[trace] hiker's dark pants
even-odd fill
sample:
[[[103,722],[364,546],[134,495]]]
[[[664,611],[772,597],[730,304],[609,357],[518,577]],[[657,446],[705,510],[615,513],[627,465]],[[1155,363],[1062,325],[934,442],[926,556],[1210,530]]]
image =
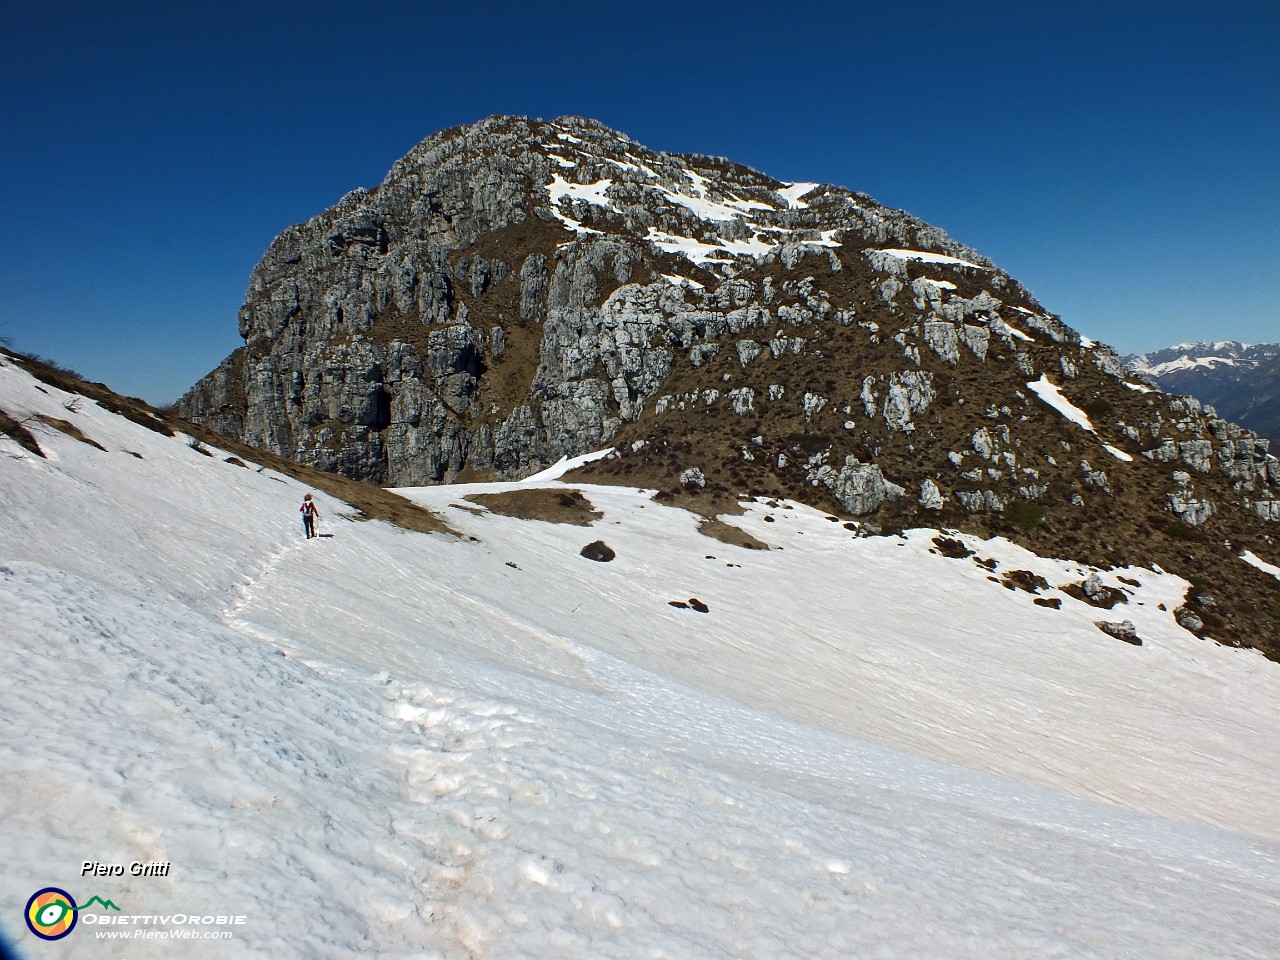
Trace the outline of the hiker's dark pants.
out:
[[[314,517],[310,515],[304,515],[303,518],[304,530],[307,538],[312,538],[316,535],[314,528]]]

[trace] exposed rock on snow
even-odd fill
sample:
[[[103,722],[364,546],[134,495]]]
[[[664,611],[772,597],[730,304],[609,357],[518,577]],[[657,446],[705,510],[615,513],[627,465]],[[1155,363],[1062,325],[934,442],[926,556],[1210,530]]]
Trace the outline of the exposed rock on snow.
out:
[[[1118,622],[1098,621],[1097,626],[1106,634],[1136,646],[1142,646],[1142,640],[1138,637],[1136,628],[1132,621],[1125,620]]]
[[[1091,572],[1082,583],[1069,585],[1063,588],[1064,591],[1096,607],[1109,609],[1118,604],[1127,603],[1128,599],[1123,591],[1103,584],[1096,572]]]
[[[600,562],[609,562],[615,559],[616,553],[609,545],[602,541],[597,540],[590,543],[582,548],[580,555],[588,559]]]

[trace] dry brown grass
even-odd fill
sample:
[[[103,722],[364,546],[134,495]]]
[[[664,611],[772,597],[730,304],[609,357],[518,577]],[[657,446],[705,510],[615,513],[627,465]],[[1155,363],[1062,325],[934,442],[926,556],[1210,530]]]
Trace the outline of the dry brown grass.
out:
[[[769,545],[749,533],[723,521],[717,518],[703,519],[698,526],[698,531],[704,535],[720,542],[743,548],[757,550],[765,550],[770,549]]]
[[[0,409],[0,434],[8,436],[29,452],[41,457],[45,456],[35,437],[24,424]]]
[[[543,488],[513,490],[509,492],[471,495],[463,499],[485,507],[497,514],[516,518],[582,526],[587,526],[603,516],[583,494],[575,490]]]
[[[64,434],[106,453],[106,448],[83,433],[79,427],[69,421],[45,415],[40,415],[36,418],[44,424],[53,428]]]

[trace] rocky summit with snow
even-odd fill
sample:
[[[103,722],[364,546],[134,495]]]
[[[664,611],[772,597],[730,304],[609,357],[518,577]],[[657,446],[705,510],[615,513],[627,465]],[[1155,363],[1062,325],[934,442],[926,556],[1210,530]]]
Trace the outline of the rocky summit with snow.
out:
[[[1168,393],[1189,395],[1212,407],[1220,417],[1242,425],[1273,442],[1280,442],[1280,344],[1244,344],[1237,341],[1201,341],[1183,344],[1144,354],[1124,357],[1126,369],[1147,377]]]
[[[182,415],[260,448],[360,480],[391,486],[521,478],[565,458],[608,447],[612,455],[583,469],[584,478],[701,496],[710,505],[745,494],[798,499],[860,522],[864,532],[930,526],[1012,536],[1039,552],[1110,566],[1138,563],[1179,572],[1197,585],[1179,611],[1192,630],[1220,641],[1280,652],[1280,600],[1266,574],[1236,570],[1240,550],[1280,561],[1280,466],[1265,440],[1189,398],[1170,395],[1128,372],[1114,351],[1075,332],[991,261],[915,217],[838,186],[783,182],[723,158],[657,153],[592,120],[497,117],[430,136],[395,165],[378,188],[352,191],[330,210],[281,233],[253,272],[239,327],[246,343],[178,402]]]

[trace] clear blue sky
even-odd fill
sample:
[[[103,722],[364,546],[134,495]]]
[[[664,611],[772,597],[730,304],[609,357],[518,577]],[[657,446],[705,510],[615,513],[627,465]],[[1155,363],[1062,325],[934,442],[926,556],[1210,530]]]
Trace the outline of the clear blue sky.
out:
[[[726,155],[778,177],[841,184],[910,211],[990,256],[1075,327],[1128,353],[1201,337],[1280,342],[1280,3],[1237,3],[877,3],[679,2],[613,3],[255,2],[179,3],[0,0],[0,336],[155,403],[172,400],[240,343],[235,322],[251,269],[277,232],[324,209],[352,187],[376,185],[393,162],[432,131],[497,113],[593,116],[656,149]]]

